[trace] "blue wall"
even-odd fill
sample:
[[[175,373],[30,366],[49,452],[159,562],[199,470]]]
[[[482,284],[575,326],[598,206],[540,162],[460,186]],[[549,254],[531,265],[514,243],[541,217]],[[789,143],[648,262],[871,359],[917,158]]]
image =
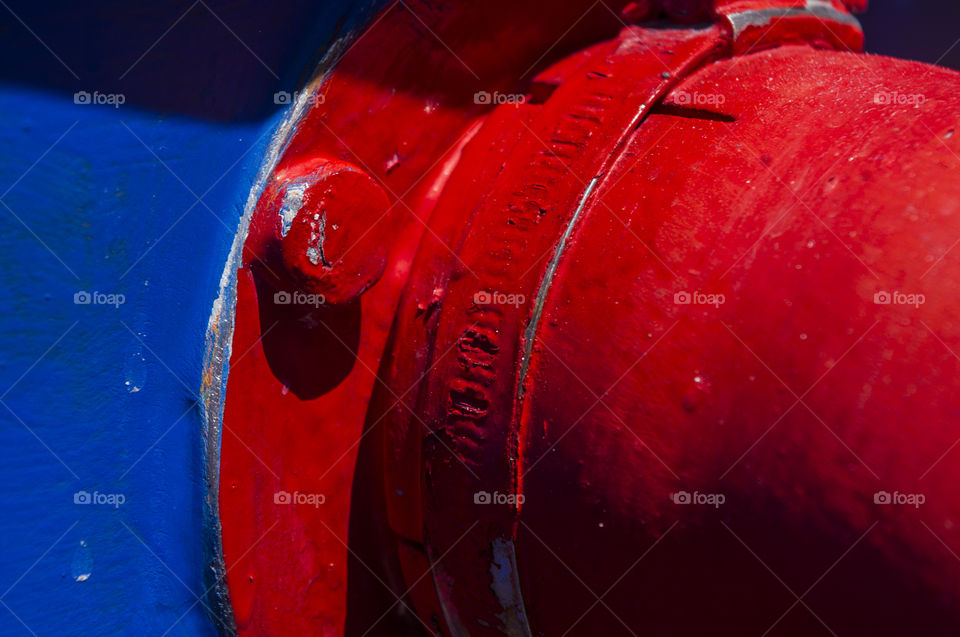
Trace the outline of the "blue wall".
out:
[[[18,122],[0,138],[0,184],[5,193],[0,208],[0,235],[4,352],[0,368],[0,446],[6,451],[0,479],[6,521],[0,527],[0,566],[4,591],[41,556],[46,554],[1,600],[37,634],[99,634],[164,632],[201,593],[201,467],[198,404],[203,336],[224,261],[270,122],[225,125],[154,114],[131,107],[113,108],[75,105],[56,95],[10,87],[0,92],[0,121]],[[74,492],[122,493],[126,501],[118,507],[74,504]],[[124,295],[123,305],[76,305],[73,296],[79,291]],[[207,622],[199,603],[171,634],[201,634]],[[9,611],[0,613],[0,635],[28,634]],[[22,173],[46,152],[46,156],[20,180]]]
[[[327,7],[304,0],[273,7],[250,2],[70,3],[10,2],[0,7],[0,297],[0,450],[0,635],[186,635],[217,634],[200,598],[204,591],[202,423],[198,404],[207,322],[242,209],[269,139],[285,106],[274,104],[274,91],[295,89],[308,76],[335,33],[345,30],[353,2]],[[122,106],[73,103],[76,91],[125,95]],[[124,296],[122,305],[74,304],[74,294],[83,291]],[[74,493],[122,494],[123,504],[74,504]]]

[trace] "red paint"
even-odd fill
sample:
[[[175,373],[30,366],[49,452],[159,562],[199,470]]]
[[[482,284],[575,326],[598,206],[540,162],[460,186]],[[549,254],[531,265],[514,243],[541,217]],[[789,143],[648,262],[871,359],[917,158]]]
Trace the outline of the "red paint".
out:
[[[476,202],[469,232],[462,235],[457,261],[442,269],[435,266],[444,246],[419,251],[406,297],[398,312],[396,342],[423,341],[430,344],[421,359],[396,354],[400,368],[386,370],[392,388],[409,387],[425,374],[408,406],[424,423],[410,422],[409,411],[392,411],[386,418],[387,511],[397,521],[409,511],[422,511],[422,521],[408,531],[402,522],[392,527],[408,541],[429,542],[440,555],[450,549],[442,564],[456,583],[448,592],[451,607],[469,607],[478,620],[497,627],[503,608],[490,589],[490,542],[512,536],[515,513],[510,507],[487,507],[477,527],[466,538],[456,542],[479,515],[472,495],[479,491],[511,493],[515,490],[518,429],[513,423],[516,369],[522,350],[522,334],[547,263],[589,180],[608,168],[641,117],[676,79],[719,50],[718,30],[695,33],[683,31],[624,33],[618,41],[604,44],[577,58],[577,67],[560,69],[566,76],[543,106],[531,106],[533,113],[488,192]],[[424,303],[434,286],[443,290],[438,309],[429,316],[418,316],[409,306]],[[465,204],[455,191],[439,202],[436,216],[457,215]],[[524,300],[513,304],[484,303],[484,294]],[[427,471],[432,489],[414,487]],[[663,59],[650,55],[650,49],[673,52]],[[472,166],[461,161],[457,171],[473,172]],[[423,263],[435,274],[426,277]],[[548,69],[546,77],[559,74]]]
[[[958,438],[955,356],[958,334],[955,260],[921,276],[958,236],[957,144],[947,134],[960,117],[949,96],[958,82],[955,74],[919,65],[786,48],[711,66],[684,83],[658,115],[649,118],[603,183],[559,271],[544,313],[521,417],[523,491],[527,496],[518,533],[518,547],[532,623],[546,634],[561,634],[595,602],[550,550],[600,595],[659,538],[662,542],[604,598],[610,609],[640,633],[698,635],[724,628],[725,634],[763,634],[796,600],[748,550],[753,550],[798,596],[815,584],[806,603],[837,635],[952,635],[958,626],[960,565],[924,524],[957,551],[957,459],[949,456],[923,475]],[[728,100],[717,110],[735,121],[683,116],[680,94],[724,94]],[[830,633],[800,604],[770,634],[805,635]],[[628,634],[611,612],[597,605],[572,634]],[[875,105],[877,84],[928,96],[921,109]],[[874,505],[875,491],[924,493],[928,501],[920,510]],[[919,308],[873,304],[875,292],[895,289],[925,294],[928,302]],[[726,494],[721,509],[675,505],[669,494],[680,491]],[[673,303],[681,291],[726,295],[719,307]],[[817,580],[876,522],[877,526],[822,581]]]
[[[362,480],[354,480],[359,451],[380,443],[371,435],[358,445],[379,362],[416,246],[433,207],[466,136],[493,108],[474,101],[476,91],[510,93],[519,75],[536,64],[551,45],[557,53],[575,49],[598,33],[615,34],[620,22],[598,5],[577,22],[592,3],[572,2],[554,7],[545,18],[538,6],[493,2],[475,5],[435,7],[409,2],[415,13],[395,3],[349,49],[322,86],[324,105],[311,110],[298,126],[275,172],[279,175],[315,160],[343,160],[360,168],[380,183],[392,206],[410,217],[391,240],[388,265],[380,280],[355,303],[320,307],[274,304],[274,294],[287,291],[288,274],[278,263],[277,185],[268,186],[252,221],[245,254],[248,260],[239,273],[237,312],[224,417],[220,494],[223,545],[234,612],[242,635],[339,634],[345,625],[370,624],[397,600],[377,579],[386,582],[400,595],[409,587],[396,574],[398,562],[416,564],[416,556],[381,555],[385,539],[365,530],[373,524],[350,523],[350,516],[376,515],[376,506],[351,507],[351,499],[371,488],[377,469],[361,472]],[[326,501],[321,507],[276,505],[273,498],[278,491],[325,494]],[[376,628],[393,636],[414,619],[392,610]],[[378,570],[376,577],[350,558],[344,543]],[[423,19],[440,38],[424,37]],[[461,42],[452,55],[443,42]],[[513,43],[509,50],[496,43],[507,38]],[[404,55],[384,55],[384,50],[403,51]]]
[[[960,542],[955,491],[960,465],[948,451],[957,438],[960,331],[959,271],[947,252],[960,234],[957,74],[923,65],[825,50],[859,47],[857,30],[800,16],[745,30],[734,43],[728,20],[697,30],[622,28],[614,14],[640,15],[645,6],[594,7],[544,60],[537,59],[590,6],[585,3],[498,3],[437,9],[411,3],[416,17],[395,4],[350,51],[322,85],[326,101],[302,122],[258,207],[240,280],[222,455],[221,506],[229,588],[241,635],[502,634],[503,627],[528,625],[534,635],[731,634],[838,635],[952,635],[960,622]],[[345,236],[360,237],[373,218],[400,210],[369,243],[331,239],[328,266],[302,261],[319,208],[342,220]],[[277,213],[285,183],[306,173],[320,176],[288,235],[280,239]],[[315,308],[273,303],[273,295],[292,277],[301,290],[328,292],[340,304]],[[925,494],[920,509],[874,503],[876,491]],[[721,507],[677,504],[670,495],[680,491],[724,494]],[[275,491],[325,494],[319,506],[274,504]],[[874,303],[880,290],[925,295],[920,307]],[[476,91],[526,94],[526,102],[491,106],[472,100]],[[717,14],[806,3],[718,3]],[[522,505],[477,503],[479,491],[525,497]],[[515,546],[515,591],[504,551]],[[409,54],[383,57],[384,42]],[[926,100],[899,104],[893,93]],[[421,19],[440,37],[426,37]]]

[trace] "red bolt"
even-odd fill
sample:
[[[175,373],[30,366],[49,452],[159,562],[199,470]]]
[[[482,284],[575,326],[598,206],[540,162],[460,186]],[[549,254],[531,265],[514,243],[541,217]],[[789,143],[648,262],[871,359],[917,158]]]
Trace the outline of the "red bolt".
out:
[[[388,198],[378,183],[362,169],[344,161],[320,158],[278,172],[265,199],[267,214],[275,214],[276,234],[272,233],[279,241],[283,267],[292,284],[304,292],[323,295],[327,304],[343,304],[352,302],[379,280],[385,268],[396,215],[392,214]]]

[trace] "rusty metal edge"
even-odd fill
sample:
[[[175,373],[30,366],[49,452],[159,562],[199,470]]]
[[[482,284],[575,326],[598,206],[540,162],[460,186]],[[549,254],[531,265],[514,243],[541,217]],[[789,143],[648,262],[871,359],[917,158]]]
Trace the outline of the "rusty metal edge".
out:
[[[246,241],[253,212],[263,190],[315,95],[333,69],[362,31],[358,29],[335,40],[328,49],[312,76],[289,109],[273,134],[244,207],[221,277],[218,294],[213,304],[206,331],[201,391],[204,487],[205,491],[203,508],[204,590],[203,595],[218,631],[223,637],[234,637],[238,632],[226,580],[227,570],[223,553],[219,500],[220,457],[223,418],[234,327],[237,292],[237,273],[242,264],[242,250]]]

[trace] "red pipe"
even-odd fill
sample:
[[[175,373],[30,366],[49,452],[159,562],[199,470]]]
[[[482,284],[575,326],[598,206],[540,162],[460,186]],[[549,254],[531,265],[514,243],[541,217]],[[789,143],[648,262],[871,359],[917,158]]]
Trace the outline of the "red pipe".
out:
[[[240,634],[419,635],[954,634],[960,622],[956,479],[958,324],[957,278],[951,249],[960,236],[955,72],[855,53],[863,37],[842,3],[802,2],[667,3],[660,7],[676,18],[709,15],[713,26],[669,29],[621,25],[655,15],[652,2],[616,5],[511,3],[390,6],[350,48],[317,88],[324,97],[301,120],[251,222],[247,262],[239,274],[237,314],[224,419],[220,505],[231,601]],[[407,53],[384,57],[386,45]]]

